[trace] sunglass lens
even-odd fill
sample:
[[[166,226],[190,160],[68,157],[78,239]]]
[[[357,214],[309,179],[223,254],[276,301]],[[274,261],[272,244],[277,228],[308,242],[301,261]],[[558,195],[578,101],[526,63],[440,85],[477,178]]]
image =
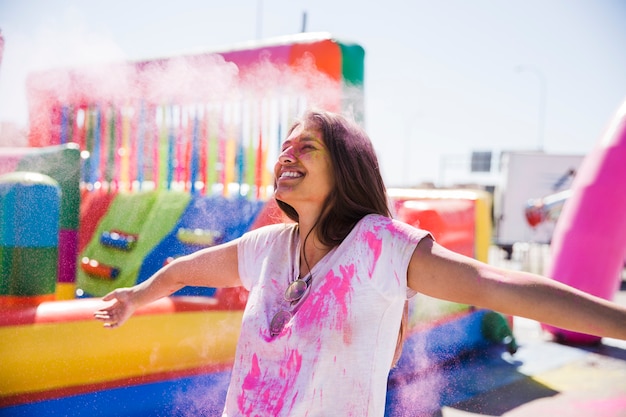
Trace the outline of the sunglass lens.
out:
[[[275,314],[270,324],[270,332],[271,336],[276,336],[281,333],[281,332],[287,323],[291,318],[291,313],[287,311],[283,310]]]
[[[301,279],[297,279],[290,284],[287,288],[285,295],[285,300],[289,302],[294,302],[302,298],[306,291],[309,285],[305,281]]]

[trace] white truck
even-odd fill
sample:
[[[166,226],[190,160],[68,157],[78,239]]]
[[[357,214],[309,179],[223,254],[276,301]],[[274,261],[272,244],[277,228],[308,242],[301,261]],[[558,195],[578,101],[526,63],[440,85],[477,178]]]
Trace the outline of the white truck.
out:
[[[494,190],[494,217],[495,229],[494,243],[507,252],[510,258],[514,244],[519,242],[540,243],[549,243],[554,229],[555,220],[543,221],[532,226],[526,217],[526,208],[537,200],[569,189],[577,170],[584,159],[584,155],[570,154],[551,154],[538,151],[508,151],[501,154],[500,167],[500,179]]]

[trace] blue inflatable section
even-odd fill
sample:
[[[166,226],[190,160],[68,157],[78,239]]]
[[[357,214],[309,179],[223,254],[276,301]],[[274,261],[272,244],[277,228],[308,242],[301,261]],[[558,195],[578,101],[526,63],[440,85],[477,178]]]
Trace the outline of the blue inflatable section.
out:
[[[236,239],[248,231],[264,205],[264,201],[252,201],[245,198],[227,198],[219,196],[194,196],[186,209],[173,229],[146,257],[138,274],[137,283],[144,281],[166,264],[169,259],[190,254],[203,248]],[[195,287],[185,287],[173,295],[193,295],[212,296],[215,292],[215,288]]]
[[[1,246],[36,248],[58,246],[58,238],[61,192],[57,183],[51,178],[42,174],[22,172],[15,172],[0,177],[0,238]]]
[[[4,408],[0,408],[0,417],[39,417],[43,416],[100,417],[160,417],[221,416],[231,371],[214,373],[147,384],[100,391],[47,401],[38,402]]]

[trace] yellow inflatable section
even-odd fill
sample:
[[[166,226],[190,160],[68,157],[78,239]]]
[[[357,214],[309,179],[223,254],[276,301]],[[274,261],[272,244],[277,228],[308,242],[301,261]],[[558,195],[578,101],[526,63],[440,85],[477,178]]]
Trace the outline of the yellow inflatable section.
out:
[[[227,369],[232,365],[243,310],[222,310],[215,299],[204,297],[173,297],[158,301],[137,312],[124,326],[112,331],[93,319],[92,312],[104,305],[101,300],[95,299],[49,302],[27,309],[15,309],[4,314],[0,328],[0,358],[0,406],[46,399],[52,396],[66,395],[96,388],[105,388],[155,380],[167,375],[182,375]]]

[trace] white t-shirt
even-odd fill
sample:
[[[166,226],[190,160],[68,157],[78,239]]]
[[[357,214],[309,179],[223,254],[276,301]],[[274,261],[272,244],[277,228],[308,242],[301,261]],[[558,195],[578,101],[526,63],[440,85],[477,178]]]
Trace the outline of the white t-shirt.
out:
[[[242,283],[250,292],[245,311],[223,417],[335,416],[380,417],[384,416],[387,380],[394,354],[405,300],[414,293],[407,288],[406,274],[410,258],[417,244],[428,232],[414,228],[404,223],[378,215],[368,215],[359,222],[341,244],[332,250],[312,268],[312,279],[307,293],[294,308],[283,298],[288,284],[299,276],[299,260],[300,247],[297,227],[293,224],[270,225],[245,234],[238,243],[239,273]],[[285,308],[294,314],[279,335],[271,337],[270,323],[274,315]]]

